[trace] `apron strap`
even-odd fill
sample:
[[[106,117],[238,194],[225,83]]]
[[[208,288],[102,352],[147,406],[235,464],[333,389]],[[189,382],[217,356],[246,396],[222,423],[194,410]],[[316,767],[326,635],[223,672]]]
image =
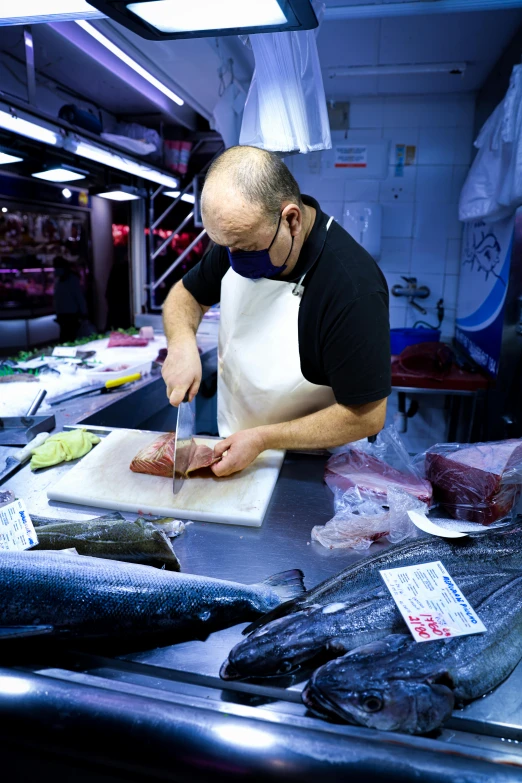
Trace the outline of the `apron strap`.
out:
[[[302,297],[304,290],[303,282],[306,276],[310,270],[308,270],[293,287],[292,292],[294,296]],[[326,226],[326,234],[334,220],[334,216],[330,216]],[[326,235],[324,242],[320,252],[316,260],[312,266],[316,263],[322,253],[326,239]]]

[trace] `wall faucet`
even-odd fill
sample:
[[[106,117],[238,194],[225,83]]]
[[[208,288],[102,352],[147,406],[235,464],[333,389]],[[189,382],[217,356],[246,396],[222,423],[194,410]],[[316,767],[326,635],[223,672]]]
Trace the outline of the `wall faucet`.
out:
[[[431,294],[430,289],[426,286],[417,287],[417,278],[402,276],[402,279],[406,282],[406,286],[398,284],[394,285],[391,291],[393,296],[400,297],[407,297],[410,305],[424,315],[427,315],[427,310],[418,304],[415,300],[418,299],[426,299]]]

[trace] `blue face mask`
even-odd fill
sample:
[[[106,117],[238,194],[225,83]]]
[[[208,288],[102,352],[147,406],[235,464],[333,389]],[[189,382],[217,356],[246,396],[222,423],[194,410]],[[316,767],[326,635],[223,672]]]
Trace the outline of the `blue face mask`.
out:
[[[280,227],[282,216],[282,212],[279,217],[278,225],[273,239],[268,248],[263,250],[245,251],[239,250],[232,252],[227,247],[227,252],[232,269],[238,274],[246,278],[254,280],[262,278],[271,278],[280,275],[286,268],[286,263],[292,252],[294,239],[293,235],[290,251],[283,266],[275,266],[271,261],[269,252],[276,239]]]

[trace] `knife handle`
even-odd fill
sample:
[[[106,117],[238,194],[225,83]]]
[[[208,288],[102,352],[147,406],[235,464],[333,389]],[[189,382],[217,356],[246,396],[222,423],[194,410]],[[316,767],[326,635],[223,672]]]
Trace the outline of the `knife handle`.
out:
[[[49,436],[49,433],[39,433],[32,441],[23,448],[14,453],[12,456],[22,464],[28,460],[31,457],[32,451],[46,441]]]
[[[121,378],[108,380],[105,384],[106,389],[116,388],[127,383],[142,379],[141,378],[141,373],[136,373],[131,375],[125,376]]]

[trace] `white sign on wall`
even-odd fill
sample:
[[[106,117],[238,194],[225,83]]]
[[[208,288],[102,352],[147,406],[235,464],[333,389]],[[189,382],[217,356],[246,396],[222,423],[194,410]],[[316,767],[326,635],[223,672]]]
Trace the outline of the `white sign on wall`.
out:
[[[334,168],[366,168],[367,164],[368,150],[366,145],[342,144],[344,145],[336,145],[335,151]]]

